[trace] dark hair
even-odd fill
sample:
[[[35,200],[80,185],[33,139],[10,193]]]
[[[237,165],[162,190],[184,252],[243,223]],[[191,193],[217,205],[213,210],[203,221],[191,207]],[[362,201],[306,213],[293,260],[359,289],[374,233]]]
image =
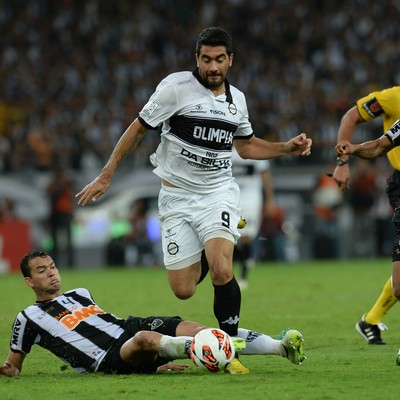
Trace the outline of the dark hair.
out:
[[[199,55],[201,46],[205,45],[206,46],[224,46],[226,49],[228,55],[232,55],[233,51],[232,37],[225,29],[218,27],[208,27],[203,30],[199,35],[196,44],[196,54]]]
[[[32,250],[23,257],[20,263],[20,268],[22,273],[24,277],[31,277],[31,273],[29,265],[29,263],[33,258],[40,257],[45,257],[49,255],[46,252],[34,249],[35,250]]]

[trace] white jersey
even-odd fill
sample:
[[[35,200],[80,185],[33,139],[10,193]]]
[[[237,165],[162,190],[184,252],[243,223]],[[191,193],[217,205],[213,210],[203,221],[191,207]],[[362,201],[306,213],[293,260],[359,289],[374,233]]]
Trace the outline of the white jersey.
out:
[[[239,185],[239,186],[242,191],[242,188],[256,185],[262,193],[262,184],[261,173],[270,169],[270,164],[269,160],[264,160],[244,159],[240,157],[235,148],[234,148],[232,152],[232,164],[233,175]]]
[[[249,120],[247,107],[244,94],[226,81],[226,93],[217,97],[201,83],[201,79],[196,71],[192,73],[188,71],[175,73],[170,75],[160,82],[152,96],[139,114],[140,121],[149,128],[155,128],[162,124],[161,142],[151,160],[155,167],[154,173],[177,187],[196,193],[210,193],[226,184],[230,184],[232,180],[231,158],[233,138],[249,138],[254,134]]]

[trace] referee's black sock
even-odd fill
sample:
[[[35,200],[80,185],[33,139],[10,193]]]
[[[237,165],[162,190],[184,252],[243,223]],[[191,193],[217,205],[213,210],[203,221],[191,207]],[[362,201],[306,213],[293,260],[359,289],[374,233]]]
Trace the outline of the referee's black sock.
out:
[[[218,321],[220,329],[221,329],[231,336],[237,336],[238,330],[241,301],[241,290],[234,276],[231,281],[224,285],[214,285],[214,313]]]

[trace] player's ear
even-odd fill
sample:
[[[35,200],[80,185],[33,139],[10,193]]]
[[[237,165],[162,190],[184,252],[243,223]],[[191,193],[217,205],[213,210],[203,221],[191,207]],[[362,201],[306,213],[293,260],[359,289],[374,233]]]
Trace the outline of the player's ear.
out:
[[[32,288],[33,287],[33,283],[31,278],[29,277],[25,277],[24,280],[26,285]]]
[[[233,60],[234,56],[232,52],[229,57],[229,67],[231,67],[233,63]]]

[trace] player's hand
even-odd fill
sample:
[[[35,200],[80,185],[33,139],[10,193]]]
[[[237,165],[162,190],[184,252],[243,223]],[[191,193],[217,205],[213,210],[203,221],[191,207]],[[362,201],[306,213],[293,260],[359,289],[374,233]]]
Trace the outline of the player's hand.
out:
[[[79,199],[77,204],[83,206],[87,204],[90,200],[95,201],[102,195],[107,191],[110,185],[110,178],[104,176],[104,175],[100,174],[100,175],[87,185],[78,193],[74,196]]]
[[[0,375],[4,375],[10,377],[18,376],[20,373],[20,371],[12,364],[8,362],[5,362],[4,364],[0,366]]]
[[[263,210],[263,214],[264,218],[269,219],[273,219],[276,214],[278,211],[278,209],[276,205],[273,201],[267,201],[264,203]]]
[[[338,185],[340,189],[344,192],[345,191],[349,188],[350,182],[350,169],[348,164],[346,164],[342,166],[337,166],[334,171],[332,177]]]
[[[294,155],[309,156],[311,153],[312,139],[307,137],[305,133],[301,133],[301,134],[289,140],[286,145],[290,154]]]
[[[187,364],[180,364],[168,363],[163,365],[162,365],[157,368],[157,372],[169,372],[179,370],[185,370],[189,368],[189,365]]]
[[[349,155],[353,153],[355,149],[355,146],[349,142],[347,141],[341,141],[336,145],[334,150],[337,156],[340,157],[344,155]]]

